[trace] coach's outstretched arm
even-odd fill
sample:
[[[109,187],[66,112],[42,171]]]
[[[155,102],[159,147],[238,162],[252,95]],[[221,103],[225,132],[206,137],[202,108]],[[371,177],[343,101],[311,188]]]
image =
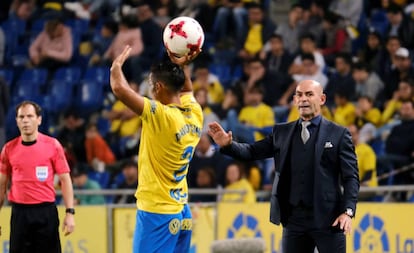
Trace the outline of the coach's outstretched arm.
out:
[[[131,48],[128,44],[124,49],[122,53],[118,56],[116,58],[113,62],[111,67],[110,82],[111,87],[113,92],[115,96],[136,113],[141,116],[144,106],[144,98],[139,94],[133,90],[128,83],[122,71],[122,67],[124,63],[130,54]]]

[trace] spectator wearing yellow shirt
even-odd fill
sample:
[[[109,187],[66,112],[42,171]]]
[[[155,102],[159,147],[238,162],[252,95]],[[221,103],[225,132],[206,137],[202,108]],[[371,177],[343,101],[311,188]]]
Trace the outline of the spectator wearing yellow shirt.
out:
[[[276,27],[272,20],[266,17],[265,13],[260,4],[256,3],[248,4],[247,9],[248,16],[247,23],[243,27],[241,40],[236,40],[236,50],[238,50],[238,56],[243,59],[249,59],[253,58],[259,54],[262,49],[264,45],[274,32]]]
[[[220,122],[219,118],[216,114],[211,108],[208,103],[208,93],[207,89],[203,88],[199,88],[194,92],[194,96],[196,100],[200,105],[202,109],[203,113],[204,120],[203,125],[203,131],[207,131],[208,127],[208,124],[215,121]]]
[[[260,140],[264,138],[266,134],[270,133],[272,127],[275,123],[274,114],[272,108],[263,102],[263,89],[260,83],[256,83],[256,85],[245,91],[244,98],[244,105],[241,110],[237,119],[235,113],[228,113],[228,124],[229,130],[231,130],[236,138],[245,140],[249,142]]]
[[[402,103],[401,101],[405,101],[407,100],[414,99],[414,81],[412,80],[403,80],[399,83],[397,91],[395,91],[392,97],[386,104],[381,117],[382,124],[387,124],[391,122],[396,114],[398,114],[400,108]]]
[[[239,162],[233,162],[227,166],[226,171],[226,183],[225,190],[236,190],[245,191],[242,194],[238,193],[225,193],[222,197],[221,202],[233,202],[252,203],[256,203],[256,197],[255,192],[251,184],[246,178],[246,174],[245,169],[243,164]]]
[[[103,117],[110,121],[110,127],[109,134],[112,138],[107,138],[111,147],[118,158],[123,158],[126,148],[124,144],[126,144],[130,147],[136,146],[138,142],[140,135],[141,123],[141,118],[130,109],[123,103],[119,100],[116,100],[112,106],[111,110],[103,112]],[[138,83],[132,82],[128,82],[133,90],[138,93],[139,87]]]
[[[346,127],[354,123],[356,118],[356,114],[355,111],[356,109],[353,103],[349,101],[349,100],[346,94],[342,93],[343,92],[339,90],[335,93],[334,97],[335,103],[335,108],[333,111],[333,121],[338,124]]]
[[[376,155],[373,149],[368,144],[359,142],[359,131],[356,125],[350,125],[348,128],[352,136],[352,139],[355,146],[355,150],[358,161],[358,165],[360,182],[361,186],[365,186],[374,187],[378,186],[376,167]]]
[[[360,131],[359,136],[360,137],[359,142],[363,143],[367,143],[375,137],[377,127],[379,127],[381,123],[381,113],[379,109],[374,107],[373,101],[370,97],[366,96],[359,96],[355,112],[356,116],[356,119],[355,123],[359,130]]]
[[[200,63],[195,66],[194,74],[195,78],[193,81],[193,88],[195,92],[201,88],[206,89],[208,93],[208,98],[207,102],[211,105],[216,105],[222,103],[224,98],[224,89],[217,76],[209,72],[208,64],[204,63]]]

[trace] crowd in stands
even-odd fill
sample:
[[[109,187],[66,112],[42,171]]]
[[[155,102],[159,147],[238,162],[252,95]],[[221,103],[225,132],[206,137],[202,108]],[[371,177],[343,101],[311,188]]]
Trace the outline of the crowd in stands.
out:
[[[0,146],[18,134],[14,119],[15,115],[14,106],[26,98],[38,102],[44,109],[41,130],[56,137],[63,144],[73,173],[74,184],[77,189],[135,189],[137,185],[136,162],[139,145],[141,119],[112,95],[109,86],[109,69],[112,61],[127,44],[132,46],[131,55],[123,68],[127,78],[134,91],[151,97],[147,74],[152,63],[165,57],[162,41],[162,30],[171,18],[182,15],[192,16],[200,22],[205,32],[203,51],[192,65],[195,96],[202,107],[206,126],[209,122],[218,121],[240,141],[250,142],[260,140],[271,131],[274,124],[298,119],[299,115],[291,100],[297,83],[306,79],[313,79],[321,83],[327,96],[327,102],[323,109],[323,116],[348,128],[352,134],[358,158],[361,184],[365,186],[414,184],[414,173],[409,170],[399,174],[400,168],[414,163],[414,0],[354,1],[328,0],[292,0],[285,21],[276,20],[269,11],[273,1],[265,0],[178,0],[101,0],[97,1],[79,0],[1,0],[0,17]],[[188,182],[190,188],[215,188],[242,189],[246,191],[242,201],[250,203],[254,201],[254,191],[271,189],[273,166],[271,159],[252,163],[241,163],[221,154],[204,131],[189,167]],[[111,198],[79,196],[77,200],[79,204],[115,203],[134,203],[134,196],[118,196]],[[231,195],[221,197],[190,195],[190,201],[232,201],[236,198]],[[398,201],[414,200],[409,194],[394,196]]]

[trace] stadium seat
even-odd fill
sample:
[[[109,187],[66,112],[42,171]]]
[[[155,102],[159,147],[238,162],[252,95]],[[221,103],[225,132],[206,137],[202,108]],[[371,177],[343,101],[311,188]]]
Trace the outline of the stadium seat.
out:
[[[22,82],[23,81],[30,81],[39,85],[42,86],[46,84],[46,82],[48,74],[48,70],[43,68],[34,68],[32,69],[25,69],[22,73],[18,79],[18,81]]]
[[[83,80],[91,81],[95,81],[100,83],[103,85],[107,85],[109,84],[110,72],[110,68],[108,67],[91,67],[87,69],[83,77]]]
[[[6,114],[6,120],[5,125],[8,126],[4,129],[6,129],[6,139],[9,140],[18,136],[19,135],[19,131],[16,124],[16,117],[15,108],[15,104],[12,104],[8,110]]]
[[[101,83],[97,81],[91,80],[81,80],[80,84],[77,88],[76,98],[74,106],[82,115],[80,116],[86,117],[90,115],[91,113],[95,112],[101,108],[103,104],[103,87]]]
[[[77,83],[80,81],[81,75],[81,69],[78,67],[65,67],[57,69],[53,76],[53,80],[59,80],[72,84]]]
[[[216,75],[217,75],[218,79],[225,89],[229,87],[233,78],[232,79],[232,74],[231,67],[229,64],[213,63],[214,64],[210,64],[209,68],[210,72]]]
[[[67,110],[72,104],[73,91],[74,89],[73,82],[66,82],[62,80],[51,80],[49,83],[49,87],[48,91],[46,95],[50,97],[50,107],[47,109],[51,112],[58,113]]]
[[[14,95],[12,100],[16,103],[23,100],[32,100],[36,102],[40,102],[38,101],[41,100],[41,92],[40,85],[36,81],[28,80],[18,80],[16,84],[16,91]]]
[[[89,32],[89,20],[85,19],[73,18],[65,21],[65,25],[69,26],[71,29],[73,34],[74,33],[80,35],[80,36],[85,35]]]
[[[5,68],[1,68],[0,71],[0,77],[4,79],[6,83],[9,87],[12,85],[14,79],[14,73],[13,69]]]

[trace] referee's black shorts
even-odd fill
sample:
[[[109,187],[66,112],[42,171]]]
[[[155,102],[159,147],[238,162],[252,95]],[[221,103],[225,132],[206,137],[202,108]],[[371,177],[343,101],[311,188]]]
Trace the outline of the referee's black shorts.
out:
[[[61,253],[61,247],[59,235],[59,221],[57,208],[55,203],[45,203],[30,205],[12,203],[10,245],[10,253]]]

